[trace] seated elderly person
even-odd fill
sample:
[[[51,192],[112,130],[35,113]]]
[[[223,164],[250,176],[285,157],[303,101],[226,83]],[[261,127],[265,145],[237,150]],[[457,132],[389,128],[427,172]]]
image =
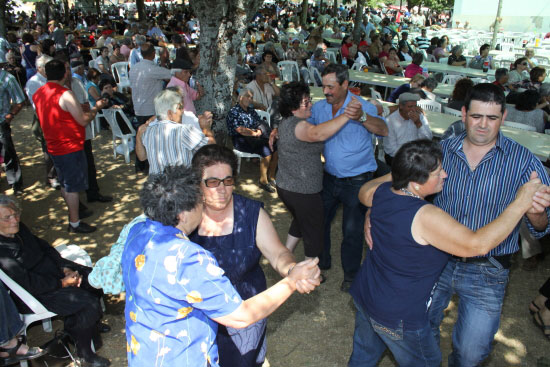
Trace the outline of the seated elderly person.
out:
[[[172,64],[172,69],[180,69],[172,77],[166,87],[171,87],[175,86],[182,89],[182,95],[185,111],[189,111],[196,114],[196,110],[193,102],[200,99],[204,96],[204,91],[202,87],[199,83],[196,83],[197,89],[192,88],[189,84],[190,79],[192,74],[191,74],[194,67],[190,61],[183,59],[176,59]]]
[[[8,196],[0,195],[0,268],[16,282],[31,294],[50,311],[64,317],[64,328],[75,342],[78,354],[84,366],[102,367],[111,365],[108,359],[99,356],[91,350],[92,337],[99,331],[110,331],[109,326],[100,323],[102,312],[100,302],[102,292],[90,286],[87,281],[87,276],[91,269],[63,258],[48,242],[35,236],[20,220],[21,211],[16,201]],[[17,299],[17,304],[21,312],[28,312],[26,305]]]
[[[408,78],[411,78],[416,75],[419,74],[424,75],[422,76],[427,77],[427,72],[425,75],[423,68],[420,66],[424,60],[424,57],[422,53],[418,52],[412,55],[412,62],[406,67],[404,72],[404,76]]]
[[[538,91],[534,90],[527,90],[518,95],[515,106],[513,107],[507,107],[507,113],[506,120],[531,126],[535,128],[537,132],[544,133],[546,123],[549,117],[545,111],[537,107],[540,99],[540,95]]]
[[[389,102],[395,103],[399,98],[400,95],[406,92],[408,92],[412,89],[419,88],[421,84],[425,79],[425,77],[421,74],[415,74],[411,79],[409,83],[406,83],[393,90],[387,100]]]
[[[493,81],[493,84],[499,87],[503,91],[507,91],[509,90],[507,85],[508,83],[509,76],[508,74],[508,70],[505,68],[498,68],[495,72],[495,81]]]
[[[453,66],[461,66],[466,67],[467,65],[467,61],[465,57],[463,55],[463,47],[459,45],[457,45],[452,48],[451,53],[451,54],[448,59],[448,65]]]
[[[143,161],[147,159],[150,165],[149,174],[157,174],[162,172],[166,166],[182,165],[189,166],[194,152],[204,145],[215,142],[211,128],[212,119],[205,119],[199,120],[201,130],[190,124],[182,124],[182,118],[184,110],[181,94],[178,89],[169,88],[160,92],[154,99],[155,111],[157,119],[148,122],[140,126],[136,135],[136,154],[139,160]]]
[[[422,82],[421,87],[423,92],[424,92],[428,99],[436,101],[436,95],[432,92],[437,88],[438,84],[437,80],[433,77],[428,77]]]
[[[388,135],[384,137],[383,144],[385,155],[385,160],[387,164],[391,166],[393,158],[401,146],[407,142],[419,139],[432,139],[432,133],[427,120],[421,109],[417,106],[417,102],[421,97],[417,94],[407,92],[399,95],[399,106],[398,110],[389,115],[386,119],[388,130]]]
[[[229,112],[226,118],[228,133],[232,138],[234,148],[239,151],[249,153],[261,155],[260,166],[260,177],[259,184],[261,188],[270,193],[275,193],[275,188],[273,182],[277,166],[277,155],[270,150],[268,138],[269,138],[269,132],[265,125],[263,125],[259,116],[256,112],[251,104],[252,100],[252,92],[247,89],[242,89],[239,94],[238,98],[238,102]]]
[[[479,50],[479,54],[470,60],[469,67],[476,69],[483,69],[486,62],[488,69],[495,69],[493,57],[489,55],[490,48],[490,44],[483,44]]]

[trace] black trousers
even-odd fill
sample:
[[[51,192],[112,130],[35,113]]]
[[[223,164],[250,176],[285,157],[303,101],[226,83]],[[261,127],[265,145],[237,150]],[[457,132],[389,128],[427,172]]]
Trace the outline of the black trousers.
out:
[[[85,140],[84,145],[84,150],[86,157],[88,168],[88,188],[86,191],[88,199],[96,198],[99,194],[99,188],[97,180],[97,175],[93,153],[92,148],[92,143],[91,139],[89,140]]]
[[[8,183],[11,186],[22,188],[22,177],[20,163],[13,142],[11,134],[11,128],[10,124],[4,121],[0,121],[0,150],[3,157],[6,169],[6,175]]]
[[[47,184],[51,180],[57,178],[57,173],[50,155],[47,150],[45,139],[38,119],[35,113],[33,117],[31,128],[32,133],[36,140],[40,143],[43,154],[46,167],[46,178]]]
[[[539,290],[539,293],[547,298],[545,305],[547,309],[550,309],[550,278],[547,279],[547,280]]]
[[[135,168],[136,172],[137,172],[141,171],[148,175],[149,165],[148,160],[140,161],[136,154]],[[138,116],[136,115],[137,122],[137,126],[135,126],[136,133],[139,127],[140,126],[146,123],[152,116]]]

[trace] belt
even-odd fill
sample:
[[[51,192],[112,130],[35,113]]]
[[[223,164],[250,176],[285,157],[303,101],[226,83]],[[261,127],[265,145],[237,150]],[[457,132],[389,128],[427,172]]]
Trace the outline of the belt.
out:
[[[354,176],[350,177],[346,177],[340,178],[332,175],[328,173],[327,174],[333,177],[337,180],[342,181],[346,181],[365,180],[369,180],[373,178],[374,172],[370,171],[372,172],[367,172]]]
[[[452,256],[454,260],[458,262],[478,264],[488,264],[495,265],[490,260],[491,258],[495,260],[505,269],[509,269],[511,266],[511,262],[512,254],[508,254],[506,255],[486,257],[464,257]]]

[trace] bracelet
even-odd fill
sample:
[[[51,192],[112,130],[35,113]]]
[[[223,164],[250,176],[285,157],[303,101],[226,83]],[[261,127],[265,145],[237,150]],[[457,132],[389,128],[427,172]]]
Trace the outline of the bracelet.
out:
[[[294,268],[296,265],[296,263],[294,263],[289,269],[287,273],[287,276],[289,276],[291,272]]]

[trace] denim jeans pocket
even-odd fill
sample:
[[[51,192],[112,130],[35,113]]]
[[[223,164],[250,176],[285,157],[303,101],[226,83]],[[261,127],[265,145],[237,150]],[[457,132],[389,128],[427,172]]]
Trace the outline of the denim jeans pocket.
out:
[[[370,317],[370,321],[372,326],[376,333],[380,334],[384,334],[384,335],[392,340],[403,340],[403,322],[401,321],[398,328],[397,329],[393,329],[385,326],[377,322],[371,318]]]
[[[476,299],[471,301],[491,315],[500,315],[503,300],[508,280],[509,269],[505,269],[488,266],[480,266],[478,275],[474,285],[470,290],[471,294]]]
[[[484,285],[495,286],[501,286],[505,287],[508,281],[509,270],[502,268],[498,268],[494,266],[481,266],[480,271],[482,276],[481,279]]]

